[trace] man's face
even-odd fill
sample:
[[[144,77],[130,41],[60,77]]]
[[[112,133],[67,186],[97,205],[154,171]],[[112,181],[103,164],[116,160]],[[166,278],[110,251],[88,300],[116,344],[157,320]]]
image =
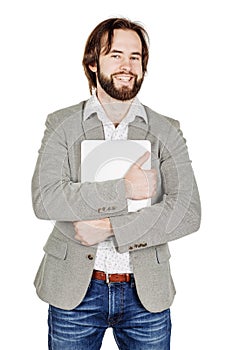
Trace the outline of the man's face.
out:
[[[142,69],[142,46],[140,38],[135,31],[118,29],[114,30],[114,34],[111,49],[109,53],[105,55],[105,47],[106,37],[103,38],[103,46],[100,55],[98,64],[96,68],[97,72],[97,82],[104,91],[114,99],[125,101],[134,98],[137,94],[142,84],[144,75]]]

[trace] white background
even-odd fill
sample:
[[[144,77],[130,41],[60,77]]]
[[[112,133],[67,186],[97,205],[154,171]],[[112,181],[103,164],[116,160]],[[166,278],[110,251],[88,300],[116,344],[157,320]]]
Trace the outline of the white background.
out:
[[[0,4],[1,66],[0,82],[1,86],[1,213],[1,344],[5,344],[3,349],[47,350],[47,305],[37,298],[32,283],[43,253],[42,248],[52,228],[52,223],[37,220],[31,208],[30,184],[44,128],[45,118],[49,112],[74,104],[89,97],[88,87],[81,65],[83,50],[87,36],[99,22],[109,17],[120,15],[143,23],[150,34],[150,59],[147,76],[139,96],[142,102],[159,112],[179,120],[187,141],[201,196],[203,212],[202,226],[199,232],[171,244],[172,255],[171,264],[178,295],[172,307],[173,332],[171,350],[181,350],[232,349],[232,242],[231,238],[232,226],[232,153],[232,92],[233,70],[232,36],[233,32],[231,2],[226,0],[129,1],[121,0],[114,1],[42,0],[38,1],[28,0],[15,1],[9,0]],[[103,349],[117,349],[110,335],[105,339]]]

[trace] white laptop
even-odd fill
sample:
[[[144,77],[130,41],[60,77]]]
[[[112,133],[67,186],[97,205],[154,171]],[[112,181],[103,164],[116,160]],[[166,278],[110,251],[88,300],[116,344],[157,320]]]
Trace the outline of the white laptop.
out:
[[[151,143],[147,140],[113,140],[109,141],[103,140],[84,140],[81,144],[81,182],[98,182],[122,178],[131,165],[141,156],[147,151],[151,152]],[[144,200],[128,200],[128,211],[131,212],[136,211],[144,207],[151,205],[151,199]],[[143,164],[142,168],[146,170],[151,168],[151,157]]]

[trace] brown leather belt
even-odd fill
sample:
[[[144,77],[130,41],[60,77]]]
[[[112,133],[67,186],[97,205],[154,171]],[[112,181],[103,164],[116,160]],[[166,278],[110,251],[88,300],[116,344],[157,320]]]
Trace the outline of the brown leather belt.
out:
[[[107,274],[102,271],[94,270],[93,273],[92,278],[94,279],[106,281],[107,283],[112,282],[130,282],[131,280],[132,274],[128,273],[120,274]]]

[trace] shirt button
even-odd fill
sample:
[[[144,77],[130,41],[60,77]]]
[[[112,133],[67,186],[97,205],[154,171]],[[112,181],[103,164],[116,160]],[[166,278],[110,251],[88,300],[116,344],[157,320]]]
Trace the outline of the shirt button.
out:
[[[93,255],[90,254],[86,257],[90,260],[93,260],[94,259]]]

